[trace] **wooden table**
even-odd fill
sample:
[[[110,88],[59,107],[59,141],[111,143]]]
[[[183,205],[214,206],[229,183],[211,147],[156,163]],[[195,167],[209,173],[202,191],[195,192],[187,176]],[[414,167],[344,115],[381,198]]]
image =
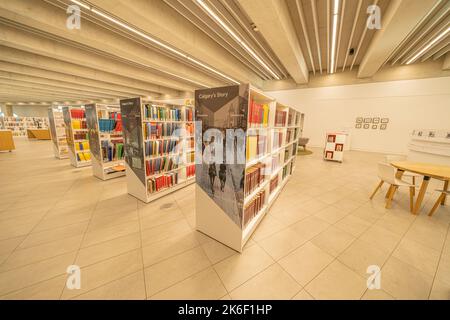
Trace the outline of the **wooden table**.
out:
[[[27,135],[29,139],[47,140],[51,140],[49,129],[27,129]]]
[[[8,130],[0,130],[0,151],[10,151],[15,150],[15,147],[13,138],[12,131]]]
[[[448,188],[450,177],[450,166],[438,165],[429,163],[425,163],[406,161],[395,161],[390,164],[395,167],[399,170],[400,178],[402,173],[406,171],[419,174],[424,176],[422,184],[413,210],[413,214],[417,214],[419,211],[429,183],[430,178],[432,178],[444,181],[444,190],[448,190]],[[445,204],[445,196],[441,202],[441,206]]]

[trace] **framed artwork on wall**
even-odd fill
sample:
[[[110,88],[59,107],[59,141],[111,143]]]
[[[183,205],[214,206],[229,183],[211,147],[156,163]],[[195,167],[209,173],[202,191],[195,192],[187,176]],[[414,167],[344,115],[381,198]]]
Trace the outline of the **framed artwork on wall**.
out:
[[[363,122],[363,118],[361,117],[357,117],[356,119],[356,123],[362,123]]]
[[[389,123],[389,118],[381,118],[381,123],[385,124]]]
[[[380,126],[380,130],[386,130],[387,126],[387,124],[386,123],[382,123]]]
[[[378,127],[377,123],[376,125],[375,123],[373,126],[372,124],[372,129],[377,129]]]
[[[355,126],[356,129],[361,129],[362,125],[361,123],[357,123]]]
[[[364,123],[371,123],[372,122],[372,118],[364,118]]]
[[[380,118],[378,117],[374,117],[372,122],[375,124],[378,124],[380,122]]]
[[[369,129],[370,125],[368,124],[364,124],[364,129]]]

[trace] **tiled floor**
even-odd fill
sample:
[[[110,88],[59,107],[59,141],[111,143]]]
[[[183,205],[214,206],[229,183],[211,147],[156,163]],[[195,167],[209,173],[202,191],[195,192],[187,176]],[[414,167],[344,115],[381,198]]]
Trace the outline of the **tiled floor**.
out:
[[[193,185],[148,205],[128,195],[124,178],[103,182],[93,177],[90,168],[76,169],[70,166],[68,160],[57,160],[52,157],[51,142],[16,140],[17,150],[12,153],[0,153],[0,299],[168,299],[172,298],[201,299],[450,299],[450,209],[448,205],[440,208],[432,219],[425,215],[438,196],[432,193],[438,182],[430,185],[424,208],[419,216],[412,216],[408,210],[408,196],[404,189],[397,194],[391,210],[383,209],[385,188],[370,202],[368,198],[376,183],[376,164],[383,155],[360,152],[347,152],[343,164],[321,161],[319,149],[312,155],[298,158],[296,172],[241,254],[235,252],[195,230],[194,190]],[[73,264],[81,266],[81,290],[66,289],[67,267]],[[381,269],[381,290],[367,290],[368,265],[378,265]]]

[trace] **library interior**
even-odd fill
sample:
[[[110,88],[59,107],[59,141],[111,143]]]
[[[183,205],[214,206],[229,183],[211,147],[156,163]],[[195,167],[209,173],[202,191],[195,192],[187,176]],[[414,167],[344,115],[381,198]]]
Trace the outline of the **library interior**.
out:
[[[0,0],[0,300],[450,300],[450,0]]]

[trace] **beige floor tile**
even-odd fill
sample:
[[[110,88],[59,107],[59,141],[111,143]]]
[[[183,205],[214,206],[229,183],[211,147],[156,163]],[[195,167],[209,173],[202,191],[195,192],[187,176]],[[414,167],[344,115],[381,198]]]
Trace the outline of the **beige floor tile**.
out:
[[[443,253],[441,256],[436,274],[436,280],[445,283],[450,286],[450,253],[446,254],[447,253]]]
[[[172,209],[174,210],[162,211],[155,211],[151,214],[146,215],[145,217],[141,219],[141,226],[142,230],[143,230],[155,227],[171,222],[180,220],[184,218],[184,216],[181,211],[177,208]]]
[[[145,269],[145,276],[148,296],[152,296],[157,293],[209,267],[211,264],[201,248],[198,247],[184,252],[178,255],[155,264]]]
[[[82,245],[83,248],[114,239],[120,237],[134,233],[139,232],[140,228],[139,227],[139,221],[130,221],[125,223],[124,223],[110,227],[98,229],[86,233]]]
[[[32,220],[31,222],[18,225],[14,225],[10,224],[7,225],[2,222],[0,226],[0,241],[27,235],[31,232],[38,222],[38,220]]]
[[[355,210],[361,206],[361,204],[357,201],[351,199],[345,198],[334,203],[333,206],[347,213],[349,213]]]
[[[322,209],[323,209],[329,205],[317,199],[313,199],[311,200],[306,202],[299,206],[299,210],[300,209],[311,214],[313,214]]]
[[[232,300],[230,295],[228,294],[226,294],[226,295],[220,298],[220,300]]]
[[[394,298],[390,295],[381,289],[374,289],[372,290],[367,290],[366,292],[361,299],[364,300],[394,300]]]
[[[63,215],[55,217],[46,218],[39,223],[34,230],[34,232],[38,232],[55,228],[67,226],[73,224],[80,223],[85,221],[89,221],[92,215],[92,212],[82,212],[75,214],[67,215]]]
[[[329,206],[315,213],[314,216],[323,220],[329,223],[329,224],[333,224],[345,217],[348,213],[344,211],[333,206]]]
[[[4,296],[0,297],[0,299],[7,300],[59,300],[63,290],[66,284],[67,277],[66,275],[62,275],[52,279],[46,280],[37,284],[33,285]]]
[[[303,286],[307,285],[314,278],[326,267],[334,260],[333,256],[328,254],[310,242],[308,242],[287,256],[280,260],[279,263],[297,282]]]
[[[363,277],[367,277],[367,271],[368,267],[374,265],[379,267],[380,269],[388,258],[390,253],[378,247],[372,243],[357,239],[341,254],[339,255],[338,260],[357,273]]]
[[[239,253],[232,249],[224,245],[217,241],[213,240],[202,245],[202,248],[212,264],[215,264],[222,260],[235,254],[239,254]]]
[[[405,235],[405,239],[413,240],[422,244],[434,250],[441,251],[443,247],[445,240],[447,232],[447,228],[443,228],[437,224],[433,225],[429,225],[421,222],[417,219],[410,228]]]
[[[372,244],[378,248],[385,251],[392,252],[399,243],[400,242],[401,236],[390,231],[384,228],[380,227],[376,225],[373,225],[365,232],[359,238],[364,241]]]
[[[314,300],[314,299],[307,291],[303,289],[304,290],[302,290],[291,299],[293,300]]]
[[[136,272],[143,269],[142,260],[142,256],[140,250],[134,250],[101,262],[85,267],[81,267],[81,288],[78,290],[70,290],[65,288],[61,299],[70,299],[74,297],[85,293],[116,280]]]
[[[356,238],[352,235],[338,228],[332,226],[327,229],[312,239],[311,242],[318,247],[329,254],[335,257],[345,250]]]
[[[66,254],[32,264],[5,272],[0,273],[0,296],[32,285],[66,273],[66,270],[69,265],[72,265],[75,258],[76,252],[72,252],[67,254]]]
[[[185,219],[167,223],[150,229],[142,230],[142,245],[146,246],[156,242],[164,240],[168,238],[185,235],[192,232],[191,228]]]
[[[445,283],[435,280],[430,294],[429,299],[434,300],[450,300],[450,285],[446,283]]]
[[[283,270],[278,264],[274,264],[269,267],[229,293],[233,300],[268,300],[291,299],[301,288],[290,275]]]
[[[360,299],[364,293],[367,287],[366,284],[366,280],[338,261],[334,261],[304,288],[316,299],[329,299],[333,300],[356,299]]]
[[[433,249],[427,247],[419,243],[412,240],[403,239],[400,243],[396,250],[394,251],[393,256],[397,258],[403,262],[407,263],[431,276],[435,275],[439,260],[440,256],[439,252]]]
[[[39,232],[34,232],[30,233],[20,245],[19,248],[26,248],[43,244],[71,237],[78,235],[82,235],[86,230],[88,225],[88,221],[80,223],[53,229]]]
[[[20,237],[12,238],[0,241],[0,255],[8,255],[14,250],[24,241],[25,237],[26,236],[22,236]]]
[[[140,248],[141,244],[140,233],[135,233],[103,242],[87,247],[81,249],[78,253],[77,259],[75,264],[81,267],[83,267],[117,256],[136,249]]]
[[[335,224],[336,227],[344,231],[353,235],[353,236],[358,237],[368,229],[371,225],[370,223],[358,217],[354,216],[350,214]]]
[[[311,239],[325,230],[330,227],[329,223],[317,217],[311,216],[292,225],[290,228],[292,230],[302,237],[306,240],[310,240]]]
[[[145,267],[149,266],[187,251],[199,246],[200,242],[198,240],[198,236],[196,231],[182,235],[169,238],[153,243],[142,248],[143,254],[144,265]]]
[[[366,221],[371,224],[373,224],[374,223],[385,215],[385,213],[380,213],[382,212],[375,210],[377,209],[370,208],[366,206],[362,206],[351,213],[353,217],[354,216],[360,218]]]
[[[381,271],[381,288],[396,299],[412,299],[416,300],[421,299],[428,299],[428,296],[431,289],[433,278],[425,273],[415,268],[408,264],[401,261],[394,257],[388,259]]]
[[[161,300],[177,299],[178,300],[202,300],[209,299],[207,300],[218,299],[224,296],[227,292],[216,273],[214,269],[211,267],[198,273],[150,297],[150,299]]]
[[[82,240],[82,235],[72,237],[28,248],[17,250],[14,251],[9,257],[0,267],[0,272],[2,272],[13,269],[30,264],[44,260],[63,254],[78,250],[79,247]]]
[[[278,232],[258,242],[258,243],[273,259],[278,260],[285,256],[300,246],[307,241],[308,238],[293,231],[291,227]]]
[[[251,237],[256,241],[258,241],[263,239],[285,228],[285,224],[281,222],[276,217],[275,219],[272,215],[268,214],[264,218],[258,226],[254,233]]]
[[[375,223],[377,226],[382,227],[390,231],[402,236],[404,235],[411,225],[412,221],[410,220],[404,219],[395,215],[395,214],[388,213],[380,219]]]
[[[138,221],[138,215],[137,210],[127,212],[123,212],[116,214],[105,216],[98,216],[94,213],[89,223],[89,227],[87,231],[88,233],[96,229],[99,229],[111,227],[125,223],[133,221]]]
[[[234,289],[252,277],[268,267],[270,265],[274,263],[273,259],[257,245],[254,245],[244,250],[241,254],[234,255],[214,265],[215,269],[225,286],[228,292]]]
[[[145,300],[146,298],[144,279],[144,275],[142,270],[137,272],[119,279],[75,297],[72,299],[81,300]]]

